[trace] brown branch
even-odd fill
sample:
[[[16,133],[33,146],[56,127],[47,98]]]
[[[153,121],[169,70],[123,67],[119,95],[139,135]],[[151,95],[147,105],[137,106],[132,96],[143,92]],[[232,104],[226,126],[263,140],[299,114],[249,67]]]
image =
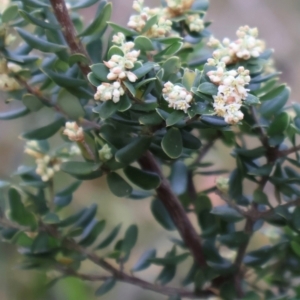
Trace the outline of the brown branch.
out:
[[[278,151],[278,157],[284,157],[289,155],[298,151],[300,151],[300,145],[296,146],[286,150]]]
[[[206,261],[204,256],[200,238],[193,227],[183,207],[178,198],[173,192],[171,188],[170,184],[166,178],[164,177],[158,164],[152,153],[148,151],[143,157],[138,160],[139,164],[141,165],[142,169],[153,172],[159,175],[161,179],[161,184],[156,190],[157,195],[159,199],[164,205],[177,228],[185,244],[190,250],[197,264],[202,267],[206,266]]]
[[[86,51],[80,40],[77,36],[76,30],[70,17],[64,0],[50,0],[55,15],[61,27],[62,32],[72,54],[82,54],[90,60],[89,56]],[[90,70],[88,65],[82,63],[78,63],[79,66],[82,72],[86,77]]]

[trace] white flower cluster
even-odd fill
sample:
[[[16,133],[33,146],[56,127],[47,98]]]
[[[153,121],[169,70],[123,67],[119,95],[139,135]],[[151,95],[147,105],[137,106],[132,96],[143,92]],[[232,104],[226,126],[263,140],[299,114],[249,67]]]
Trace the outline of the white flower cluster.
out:
[[[99,86],[97,87],[97,91],[94,97],[95,100],[99,100],[104,101],[111,100],[115,103],[119,102],[121,96],[124,95],[125,92],[120,83],[116,81],[112,84],[108,83],[103,83]]]
[[[167,5],[169,10],[172,15],[177,16],[184,13],[186,11],[190,9],[194,1],[195,0],[166,0]]]
[[[200,32],[205,28],[203,18],[202,20],[198,14],[194,14],[192,15],[188,15],[186,21],[186,22],[189,27],[190,31]]]
[[[68,136],[69,140],[76,142],[80,142],[84,141],[84,135],[83,128],[78,126],[76,122],[66,122],[64,131],[63,132],[64,135]]]
[[[148,7],[144,7],[144,0],[137,0],[133,2],[133,9],[135,10],[140,14],[131,16],[127,25],[138,32],[141,32],[150,18],[156,15],[158,16],[158,23],[153,25],[145,34],[146,36],[155,38],[167,36],[171,30],[172,22],[168,19],[166,14],[166,10],[162,8],[157,8],[151,9]]]
[[[228,64],[234,63],[238,59],[248,60],[252,57],[256,58],[265,50],[265,44],[262,40],[258,39],[257,40],[258,32],[257,28],[251,28],[248,26],[242,26],[237,30],[236,34],[238,38],[236,41],[232,42],[227,38],[226,38],[221,42],[213,37],[211,37],[207,45],[216,49],[213,53],[213,57],[215,61],[216,60]],[[213,65],[213,60],[208,63]]]
[[[36,173],[41,176],[42,181],[46,182],[47,181],[51,179],[53,177],[55,172],[59,171],[61,162],[61,160],[55,157],[51,157],[51,156],[45,154],[41,148],[38,142],[34,140],[32,140],[27,142],[25,148],[24,152],[31,156],[35,158],[36,165],[37,163]]]
[[[45,182],[50,180],[54,176],[55,172],[59,171],[60,169],[60,161],[56,159],[51,158],[49,155],[46,155],[41,158],[36,159],[37,168],[36,169],[36,173],[41,176],[42,181],[44,181]]]
[[[178,110],[182,110],[187,113],[187,110],[190,106],[190,104],[193,98],[192,94],[183,87],[182,87],[178,85],[174,85],[170,82],[166,82],[162,91],[164,99],[170,104],[168,106],[174,109]]]
[[[127,78],[132,82],[134,82],[137,80],[137,76],[133,73],[127,70],[133,68],[136,61],[141,51],[133,50],[134,46],[134,42],[125,42],[125,36],[121,33],[116,34],[118,35],[113,36],[113,42],[118,43],[116,44],[121,44],[120,48],[124,54],[123,56],[119,55],[112,55],[111,59],[108,62],[104,61],[104,64],[111,70],[107,76],[107,80],[119,80],[117,79],[123,80]]]
[[[3,59],[1,60],[0,61],[0,90],[3,91],[7,92],[16,90],[20,89],[20,85],[17,80],[9,75],[11,73],[17,72],[21,70],[21,69],[22,68],[15,64],[11,63],[7,63],[7,61]]]
[[[111,151],[111,148],[106,144],[105,144],[98,153],[99,153],[99,157],[101,161],[105,162],[109,160],[113,157],[113,155]]]
[[[223,117],[226,122],[230,124],[235,124],[243,119],[243,114],[240,110],[242,104],[242,100],[245,100],[248,94],[248,89],[245,88],[245,85],[249,84],[251,79],[249,75],[249,70],[245,70],[244,67],[239,67],[238,70],[233,70],[227,71],[225,67],[225,63],[219,63],[217,70],[213,71],[209,71],[207,74],[212,82],[218,85],[218,94],[215,96],[213,96],[214,100],[214,108],[217,115]]]

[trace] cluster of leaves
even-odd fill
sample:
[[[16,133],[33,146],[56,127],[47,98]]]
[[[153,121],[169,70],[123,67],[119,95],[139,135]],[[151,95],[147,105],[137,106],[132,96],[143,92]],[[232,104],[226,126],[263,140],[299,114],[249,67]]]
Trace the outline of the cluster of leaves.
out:
[[[123,267],[138,239],[138,228],[135,223],[127,228],[123,238],[115,241],[122,225],[118,225],[99,242],[98,238],[105,228],[106,221],[96,219],[97,204],[84,208],[75,214],[64,218],[63,209],[71,203],[73,194],[83,181],[105,176],[110,190],[114,195],[135,200],[151,199],[151,210],[154,217],[166,230],[172,231],[180,228],[172,211],[165,205],[162,189],[166,189],[178,198],[186,213],[192,212],[197,215],[205,264],[201,266],[194,262],[182,283],[183,286],[194,285],[193,297],[205,291],[210,296],[216,294],[224,299],[276,299],[287,299],[292,295],[297,298],[300,294],[296,280],[299,276],[300,252],[300,210],[296,206],[300,202],[299,173],[294,169],[300,167],[299,147],[295,144],[300,131],[300,105],[286,106],[290,93],[288,88],[278,82],[278,72],[267,73],[265,67],[272,53],[269,49],[257,58],[238,60],[227,68],[236,69],[241,65],[250,71],[251,79],[248,96],[242,108],[244,119],[237,126],[231,127],[220,117],[215,116],[212,104],[218,88],[208,79],[207,72],[215,68],[206,64],[207,57],[203,42],[210,33],[206,28],[201,33],[190,32],[188,26],[182,26],[182,17],[174,18],[172,28],[178,35],[150,39],[143,34],[158,21],[156,16],[148,20],[141,34],[110,22],[112,5],[101,0],[92,22],[85,28],[77,10],[96,4],[97,0],[72,1],[69,5],[70,18],[85,50],[72,49],[51,6],[61,5],[61,1],[25,0],[14,2],[1,14],[0,59],[20,65],[21,69],[11,75],[20,83],[20,89],[9,91],[7,97],[20,102],[18,109],[0,113],[0,120],[11,120],[30,114],[37,114],[45,107],[56,111],[52,123],[21,134],[25,140],[34,140],[45,153],[51,151],[47,139],[61,132],[66,121],[75,121],[84,127],[84,143],[77,142],[81,152],[80,159],[74,159],[69,150],[72,144],[61,135],[64,143],[53,155],[63,161],[59,169],[78,180],[58,192],[53,185],[53,179],[45,182],[35,172],[35,168],[22,166],[14,175],[14,181],[1,183],[1,188],[8,188],[8,210],[1,220],[1,233],[4,240],[18,246],[24,258],[23,269],[58,269],[65,275],[76,276],[82,261],[101,253],[100,266],[111,272],[105,260],[114,260]],[[108,27],[115,33],[122,32],[141,54],[131,71],[137,76],[136,82],[122,81],[125,93],[117,104],[112,101],[97,103],[93,100],[96,87],[107,82],[108,69],[103,62],[120,53],[120,48],[111,44]],[[230,175],[228,190],[219,192],[228,205],[213,207],[209,195],[217,191],[217,185],[196,194],[192,178],[199,173],[203,176],[218,175],[229,171],[217,169],[202,170],[214,164],[201,162],[202,157],[217,139],[231,149],[237,165]],[[131,270],[135,272],[145,270],[152,264],[163,266],[156,283],[166,285],[175,277],[177,265],[189,257],[196,258],[183,234],[181,239],[173,239],[173,246],[164,257],[157,257],[155,249],[147,250]],[[180,85],[193,93],[195,99],[186,113],[170,108],[162,95],[163,84],[168,81]],[[245,253],[252,234],[265,228],[264,224],[270,228],[278,228],[278,237],[269,245],[254,251]],[[112,289],[118,279],[125,281],[127,277],[120,271],[113,271],[96,293],[99,297]],[[12,49],[4,43],[8,30],[15,30],[24,42]],[[166,177],[152,168],[147,168],[143,162],[148,156],[170,170]],[[201,14],[209,8],[206,0],[196,0],[190,9],[190,13]],[[112,156],[107,162],[100,159],[99,152],[105,143],[111,150]],[[188,291],[180,289],[164,292],[173,299],[180,299]],[[273,188],[275,195],[267,195],[263,190],[268,181]],[[222,247],[237,258],[230,259],[221,254]],[[245,194],[243,186],[253,184],[253,193]],[[269,286],[262,291],[256,285],[262,279]],[[249,146],[248,138],[262,144],[254,148]],[[245,276],[251,269],[255,274],[254,282]],[[245,231],[236,223],[246,221]],[[132,276],[130,283],[142,284]],[[110,246],[109,250],[103,256],[103,249]],[[287,157],[295,152],[296,158]]]

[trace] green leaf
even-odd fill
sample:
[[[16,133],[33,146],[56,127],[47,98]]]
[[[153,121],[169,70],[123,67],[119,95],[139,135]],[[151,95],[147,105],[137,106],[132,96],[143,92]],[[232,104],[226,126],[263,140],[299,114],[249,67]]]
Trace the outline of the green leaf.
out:
[[[236,231],[238,232],[234,232],[222,235],[219,236],[218,240],[222,243],[229,247],[237,247],[244,243],[248,241],[249,237],[245,232],[241,231]]]
[[[125,252],[125,256],[129,254],[132,249],[135,245],[137,241],[138,235],[138,228],[136,224],[129,226],[125,233],[124,239],[123,240],[121,249],[124,254]]]
[[[72,184],[60,191],[55,195],[54,202],[57,206],[62,207],[69,205],[72,199],[72,195],[78,188],[81,184],[81,181],[75,181],[77,182],[73,182]]]
[[[161,181],[159,176],[156,174],[152,172],[145,171],[131,166],[129,166],[124,169],[124,172],[128,179],[133,183],[139,187],[145,190],[149,190],[157,188],[160,184]]]
[[[144,33],[151,29],[152,26],[158,23],[158,17],[159,16],[155,15],[148,20],[147,21],[141,33],[143,34]]]
[[[127,90],[129,91],[132,96],[135,96],[136,95],[136,91],[134,86],[132,85],[133,84],[127,81],[124,81],[123,83]]]
[[[191,255],[188,253],[184,253],[176,256],[167,257],[163,258],[155,258],[148,260],[153,264],[162,266],[171,265],[176,265],[182,262]]]
[[[20,15],[27,21],[32,24],[33,24],[45,29],[56,30],[57,30],[61,27],[57,24],[55,24],[49,23],[35,17],[31,14],[30,14],[23,10],[19,10]]]
[[[76,97],[70,93],[65,89],[61,89],[57,97],[57,104],[60,109],[67,115],[69,119],[76,120],[80,118],[80,117],[84,117],[85,113],[85,112],[77,97]]]
[[[48,69],[41,69],[43,73],[44,73],[53,81],[59,86],[63,86],[62,87],[74,89],[74,87],[78,88],[86,85],[87,84],[85,80],[78,79],[70,77],[66,75],[54,72]]]
[[[217,95],[218,93],[218,87],[214,84],[207,82],[205,82],[201,84],[200,85],[197,90],[204,94],[211,95]]]
[[[256,189],[253,194],[253,200],[256,204],[257,203],[270,206],[268,199],[268,197],[264,192],[259,189]]]
[[[182,79],[182,83],[183,85],[187,90],[191,90],[192,87],[196,77],[196,73],[193,71],[187,68],[184,70],[184,74]]]
[[[155,64],[152,62],[147,62],[145,63],[140,67],[134,70],[133,72],[137,77],[139,79],[146,75],[147,74],[154,68]]]
[[[188,174],[187,173],[187,168],[183,161],[178,160],[177,162],[176,160],[172,166],[170,178],[170,182],[172,189],[173,192],[178,195],[181,195],[185,193],[187,186],[187,178]]]
[[[285,86],[284,87],[282,90],[280,90],[279,94],[270,100],[264,101],[261,106],[260,111],[263,116],[267,118],[269,118],[273,115],[278,113],[283,107],[286,104],[290,94],[290,89]],[[262,102],[262,97],[261,100]]]
[[[114,172],[112,172],[107,175],[107,182],[110,189],[113,194],[118,197],[127,197],[131,194],[132,190],[132,188],[121,176]]]
[[[37,0],[22,0],[22,2],[30,7],[37,8],[47,8],[51,7],[49,5]]]
[[[255,96],[251,94],[248,94],[247,98],[244,101],[245,104],[250,106],[253,105],[260,104],[259,98],[258,98]]]
[[[290,118],[288,114],[289,113],[283,112],[278,115],[276,115],[274,119],[270,125],[267,132],[268,132],[268,135],[272,136],[276,135],[280,135],[284,133],[284,132],[288,127],[290,122]]]
[[[178,57],[174,56],[166,60],[162,66],[163,71],[164,69],[163,81],[167,81],[172,74],[176,74],[180,69],[181,65],[180,59]]]
[[[113,240],[115,239],[119,232],[121,227],[121,224],[119,224],[114,228],[113,228],[110,234],[95,248],[98,249],[102,249],[110,245]]]
[[[129,164],[135,161],[143,155],[148,149],[151,143],[152,137],[142,136],[132,140],[130,143],[116,152],[115,155],[117,161],[125,164]]]
[[[211,214],[217,215],[221,218],[228,222],[236,222],[242,220],[244,217],[238,212],[234,209],[228,206],[216,206],[211,210]]]
[[[97,3],[100,0],[84,0],[80,1],[76,1],[78,2],[76,4],[72,4],[72,9],[80,9],[89,7]]]
[[[214,127],[226,127],[230,125],[224,121],[224,118],[216,116],[202,115],[201,117],[201,121],[204,123]]]
[[[300,207],[296,207],[294,211],[293,212],[292,220],[293,222],[294,227],[298,230],[300,230]]]
[[[107,23],[116,33],[119,32],[123,33],[124,35],[130,37],[138,35],[138,33],[137,32],[121,26],[112,22],[107,22]]]
[[[174,111],[168,116],[166,120],[166,124],[168,127],[176,124],[180,121],[184,119],[185,115],[183,111],[175,110],[177,111]]]
[[[112,101],[107,101],[103,103],[102,103],[93,109],[93,112],[98,113],[101,119],[106,119],[110,117],[115,114],[118,110],[118,104],[117,104]]]
[[[91,67],[91,69],[93,73],[100,81],[104,82],[108,82],[107,76],[109,72],[108,68],[102,63],[97,63],[99,64],[93,64]]]
[[[139,36],[134,40],[135,48],[142,51],[153,51],[154,49],[154,47],[151,40],[148,38],[144,36]]]
[[[89,208],[85,208],[83,212],[80,216],[80,217],[76,219],[73,227],[76,228],[76,227],[85,228],[91,221],[95,216],[97,212],[97,206],[96,204],[92,204]]]
[[[101,11],[100,13],[84,31],[77,36],[86,36],[93,35],[102,31],[107,26],[107,22],[110,20],[112,11],[112,5],[111,3],[107,3]]]
[[[162,119],[160,115],[155,111],[144,115],[139,118],[139,123],[145,125],[151,125],[149,126],[157,125],[161,124],[163,120]]]
[[[85,55],[78,53],[74,53],[76,54],[72,54],[69,58],[68,62],[70,66],[71,66],[77,63],[81,63],[87,65],[89,65],[89,60]]]
[[[36,226],[36,221],[34,216],[31,212],[27,210],[21,200],[21,197],[19,193],[16,189],[12,188],[10,188],[8,192],[9,205],[10,209],[10,219],[16,222],[21,225],[33,227]]]
[[[299,257],[300,257],[300,245],[299,243],[295,241],[291,241],[291,247],[295,254]]]
[[[43,52],[50,53],[55,53],[66,49],[66,46],[51,43],[43,39],[39,38],[20,28],[16,28],[17,31],[20,35],[26,42],[28,45],[35,49],[39,50]]]
[[[18,6],[16,5],[11,5],[3,11],[1,18],[2,22],[5,23],[9,22],[15,19],[18,15]]]
[[[57,120],[50,124],[31,131],[26,132],[21,135],[22,137],[23,138],[31,140],[44,140],[49,138],[59,131],[59,129],[63,126],[64,126],[65,121],[61,118]]]
[[[182,153],[182,137],[179,129],[173,127],[168,130],[166,134],[163,138],[161,144],[163,150],[170,158],[175,159],[179,157]]]
[[[182,48],[183,44],[182,42],[175,42],[163,50],[159,52],[155,55],[154,56],[155,59],[158,59],[163,56],[170,56],[175,54]]]
[[[44,105],[43,104],[35,95],[29,94],[24,94],[22,98],[23,104],[31,111],[37,111],[41,109]]]
[[[131,271],[134,272],[136,272],[144,270],[148,268],[151,264],[150,260],[156,256],[156,251],[155,249],[152,249],[148,250],[144,253],[142,255],[138,261],[134,266]]]
[[[97,296],[102,296],[110,291],[115,286],[116,282],[116,280],[112,277],[113,278],[109,278],[106,280],[104,282],[97,290],[95,294]]]
[[[92,245],[105,228],[106,222],[107,221],[103,220],[101,221],[91,222],[85,229],[83,233],[83,237],[82,238],[79,242],[80,245],[86,247]]]
[[[25,107],[18,108],[7,112],[0,113],[0,120],[10,120],[18,118],[26,115],[30,113],[30,111],[27,107],[23,106]]]
[[[156,199],[152,201],[151,206],[151,211],[153,215],[157,222],[167,230],[174,231],[176,228],[169,214],[164,205],[160,200]]]
[[[183,143],[183,147],[186,148],[194,150],[198,150],[201,146],[202,144],[200,140],[192,134],[184,130],[181,131]]]
[[[78,179],[83,179],[81,180],[88,179],[93,179],[101,176],[102,175],[102,171],[100,168],[102,163],[84,162],[72,161],[68,161],[61,164],[61,171],[65,172],[69,174]]]

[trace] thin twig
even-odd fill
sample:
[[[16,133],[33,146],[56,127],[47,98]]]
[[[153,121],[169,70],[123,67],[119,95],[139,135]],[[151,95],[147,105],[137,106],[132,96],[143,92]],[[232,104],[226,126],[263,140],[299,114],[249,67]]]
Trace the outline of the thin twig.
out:
[[[293,147],[289,149],[285,150],[278,151],[278,157],[284,157],[294,153],[298,151],[300,151],[300,145]]]

